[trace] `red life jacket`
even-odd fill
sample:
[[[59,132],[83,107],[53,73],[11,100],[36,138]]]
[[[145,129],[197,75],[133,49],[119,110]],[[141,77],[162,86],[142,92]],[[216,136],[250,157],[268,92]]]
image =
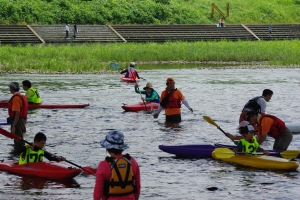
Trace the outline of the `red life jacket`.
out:
[[[168,102],[166,106],[166,108],[181,108],[181,103],[180,99],[175,98],[174,93],[177,91],[175,90],[176,91],[171,91],[172,93],[169,97]],[[166,92],[167,94],[167,91]]]
[[[15,113],[16,112],[12,111],[12,99],[16,97],[17,96],[19,96],[21,99],[23,104],[20,109],[20,118],[27,118],[28,108],[28,102],[27,98],[23,95],[19,93],[15,93],[11,98],[8,103],[8,113],[10,117],[15,117]]]
[[[134,80],[135,80],[137,76],[136,73],[135,69],[131,67],[129,68],[128,69],[129,77],[133,79]]]
[[[268,134],[269,135],[274,138],[278,137],[280,134],[281,133],[285,130],[286,127],[285,122],[284,122],[280,119],[272,115],[265,114],[261,114],[261,118],[259,123],[261,126],[262,119],[266,117],[270,117],[270,118],[274,119],[274,121],[272,125]]]

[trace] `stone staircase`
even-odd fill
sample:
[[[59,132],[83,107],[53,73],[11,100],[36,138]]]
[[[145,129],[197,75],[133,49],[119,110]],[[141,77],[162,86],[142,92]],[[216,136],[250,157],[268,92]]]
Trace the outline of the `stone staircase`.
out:
[[[32,29],[46,42],[44,43],[93,43],[98,42],[102,43],[113,42],[122,42],[124,41],[107,26],[105,25],[77,25],[78,31],[76,39],[73,39],[73,28],[74,27],[70,26],[69,38],[67,39],[65,38],[66,34],[65,29],[65,25],[31,25]]]
[[[9,44],[16,45],[20,44],[37,43],[42,43],[42,42],[38,37],[38,36],[34,34],[34,33],[28,26],[24,25],[0,25],[0,44]]]
[[[78,29],[79,31],[76,39],[72,39],[73,31],[73,27],[71,26],[68,40],[65,37],[65,25],[33,25],[29,26],[23,25],[0,25],[0,44],[16,44],[39,43],[92,43],[131,42],[154,42],[161,43],[169,41],[186,41],[190,42],[197,41],[213,41],[228,40],[232,41],[245,40],[275,40],[298,39],[300,38],[300,24],[272,24],[273,30],[271,36],[269,33],[269,25],[265,24],[233,25],[228,25],[227,23],[226,27],[218,27],[215,25],[110,25],[78,25]]]
[[[198,41],[200,40],[205,41],[209,41],[216,40],[214,41],[227,40],[235,41],[240,40],[255,40],[257,39],[240,25],[228,25],[225,27],[218,27],[215,25],[112,25],[112,28],[116,30],[127,42],[155,42],[178,41]]]
[[[256,36],[262,40],[288,40],[293,39],[300,38],[300,24],[276,24],[272,25],[272,34],[269,34],[269,25],[265,24],[252,24],[248,25],[245,25],[254,32]]]

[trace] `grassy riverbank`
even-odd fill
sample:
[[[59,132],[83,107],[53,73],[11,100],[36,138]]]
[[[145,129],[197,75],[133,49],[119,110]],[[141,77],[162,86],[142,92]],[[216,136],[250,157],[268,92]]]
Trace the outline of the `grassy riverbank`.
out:
[[[143,69],[143,64],[147,63],[174,62],[185,63],[220,62],[263,62],[268,65],[283,66],[300,66],[300,40],[293,40],[291,41],[245,41],[233,42],[229,41],[213,42],[202,42],[202,41],[190,43],[186,42],[164,43],[165,44],[150,43],[142,44],[138,43],[110,44],[105,45],[97,44],[74,45],[46,46],[38,45],[22,47],[0,46],[0,71],[5,72],[44,72],[48,73],[55,72],[70,72],[74,73],[87,72],[96,72],[113,69],[108,65],[112,61],[118,63],[123,69],[130,61],[134,61],[138,63],[138,69]]]
[[[230,24],[259,24],[264,23],[268,24],[273,23],[299,23],[300,19],[300,0],[253,0],[249,1],[233,0],[213,0],[141,0],[137,1],[127,0],[24,0],[20,1],[10,0],[0,0],[0,24],[63,24],[67,23],[90,24],[213,24],[217,23],[220,18],[220,14],[216,11],[213,19],[211,16],[212,3],[214,3],[226,14],[226,2],[230,5],[229,15],[225,21]]]

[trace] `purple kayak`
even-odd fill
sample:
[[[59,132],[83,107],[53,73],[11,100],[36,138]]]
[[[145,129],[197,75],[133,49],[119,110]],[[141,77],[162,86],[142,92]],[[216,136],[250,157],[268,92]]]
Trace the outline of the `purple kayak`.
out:
[[[159,149],[167,153],[173,154],[177,156],[177,157],[198,158],[212,158],[212,152],[213,152],[215,148],[220,148],[220,147],[232,149],[236,146],[231,145],[217,144],[212,145],[206,144],[188,144],[186,145],[176,145],[172,146],[164,145],[159,145]],[[278,157],[281,157],[279,153],[283,151],[281,150],[268,150],[266,151],[272,152],[276,152],[279,154],[271,154]],[[300,154],[299,153],[297,158],[300,158]]]
[[[0,125],[9,125],[7,122],[7,120],[0,120]]]

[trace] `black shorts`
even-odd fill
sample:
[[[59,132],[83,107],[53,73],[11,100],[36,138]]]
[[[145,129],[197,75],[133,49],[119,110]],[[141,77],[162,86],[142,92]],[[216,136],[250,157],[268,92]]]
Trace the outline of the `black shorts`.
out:
[[[181,122],[181,114],[178,114],[174,115],[166,115],[166,122],[171,122],[176,123],[177,122]]]

